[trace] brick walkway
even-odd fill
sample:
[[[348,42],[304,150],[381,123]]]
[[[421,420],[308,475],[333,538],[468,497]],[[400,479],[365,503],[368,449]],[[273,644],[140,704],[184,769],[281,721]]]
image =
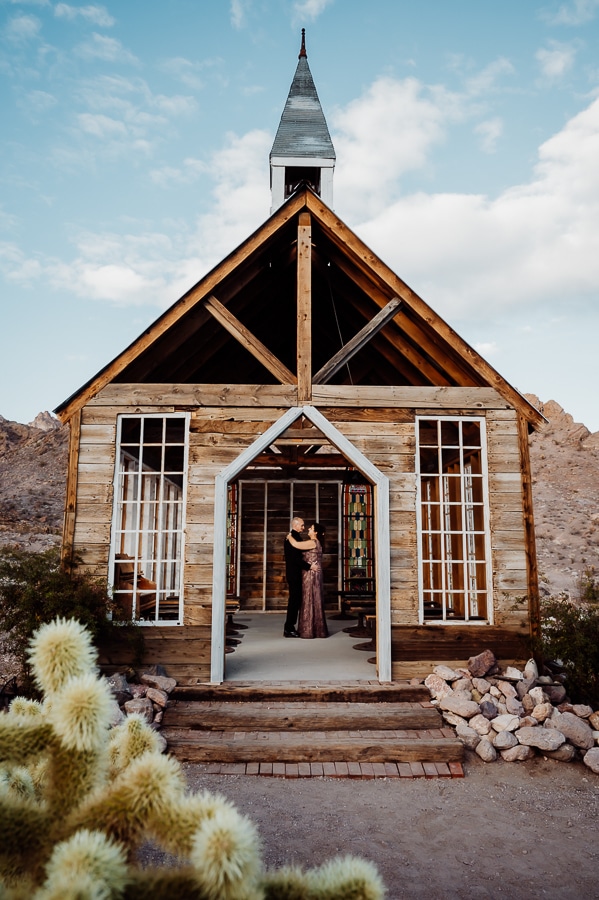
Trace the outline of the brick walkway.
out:
[[[202,774],[229,775],[246,775],[278,777],[290,779],[320,777],[360,779],[401,778],[464,778],[464,772],[462,764],[458,762],[440,763],[431,762],[391,763],[329,762],[316,763],[249,762],[245,763],[197,763],[193,764]]]

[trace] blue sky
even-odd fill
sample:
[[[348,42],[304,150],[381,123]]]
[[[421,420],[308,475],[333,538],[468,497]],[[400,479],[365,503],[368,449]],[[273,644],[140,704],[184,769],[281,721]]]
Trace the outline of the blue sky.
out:
[[[599,0],[505,0],[501,4],[469,0],[369,0],[129,0],[87,5],[39,0],[0,0],[0,416],[24,422],[61,402],[118,353],[158,315],[269,216],[268,155],[297,62],[301,27],[306,27],[309,62],[337,152],[334,192],[336,211],[390,266],[518,389],[555,400],[592,430],[599,430],[599,227]]]

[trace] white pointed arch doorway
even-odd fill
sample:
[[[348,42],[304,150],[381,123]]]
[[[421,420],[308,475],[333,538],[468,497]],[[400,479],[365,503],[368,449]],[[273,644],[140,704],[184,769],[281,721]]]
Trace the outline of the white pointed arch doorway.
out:
[[[215,478],[214,542],[212,604],[211,659],[211,683],[221,683],[224,679],[224,633],[226,590],[226,549],[227,487],[257,455],[264,451],[301,416],[305,417],[326,436],[334,447],[373,484],[374,500],[375,575],[377,630],[377,676],[380,682],[391,682],[390,566],[389,491],[388,478],[382,473],[333,425],[313,406],[292,407],[285,413]]]

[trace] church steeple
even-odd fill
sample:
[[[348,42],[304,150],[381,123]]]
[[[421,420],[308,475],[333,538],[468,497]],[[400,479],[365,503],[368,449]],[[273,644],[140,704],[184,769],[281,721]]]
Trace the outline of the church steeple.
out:
[[[290,89],[270,155],[272,213],[294,192],[299,183],[307,182],[330,208],[333,202],[333,173],[336,159],[333,145],[308,63],[305,42],[305,29],[302,29],[302,39],[297,68]]]

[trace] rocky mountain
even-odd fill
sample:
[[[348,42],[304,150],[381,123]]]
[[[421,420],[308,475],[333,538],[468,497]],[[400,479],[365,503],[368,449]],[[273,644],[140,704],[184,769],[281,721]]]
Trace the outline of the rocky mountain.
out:
[[[547,427],[531,437],[531,454],[539,568],[542,593],[568,592],[576,596],[578,578],[586,569],[595,568],[599,573],[599,432],[592,433],[583,425],[578,423],[554,401],[543,402],[533,395],[526,396],[548,419]],[[65,496],[68,429],[45,411],[27,426],[0,418],[0,544],[15,544],[29,549],[40,550],[60,542]]]

